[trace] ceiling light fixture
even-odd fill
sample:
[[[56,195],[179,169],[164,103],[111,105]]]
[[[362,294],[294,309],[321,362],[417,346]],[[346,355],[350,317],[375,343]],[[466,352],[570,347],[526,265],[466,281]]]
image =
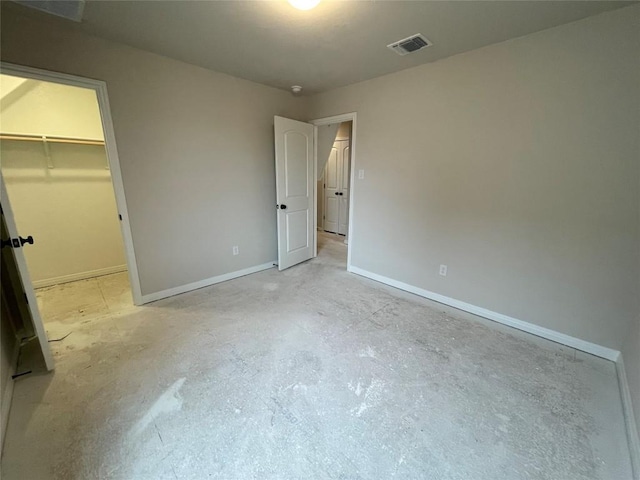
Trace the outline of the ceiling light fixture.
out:
[[[310,10],[317,6],[320,2],[322,0],[288,0],[289,5],[290,4],[294,7],[300,10]]]

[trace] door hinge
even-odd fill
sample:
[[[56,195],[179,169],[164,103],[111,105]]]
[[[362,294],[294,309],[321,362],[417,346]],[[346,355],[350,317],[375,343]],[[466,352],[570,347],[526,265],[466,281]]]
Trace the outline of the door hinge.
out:
[[[120,214],[118,214],[119,220],[122,221],[122,215]]]

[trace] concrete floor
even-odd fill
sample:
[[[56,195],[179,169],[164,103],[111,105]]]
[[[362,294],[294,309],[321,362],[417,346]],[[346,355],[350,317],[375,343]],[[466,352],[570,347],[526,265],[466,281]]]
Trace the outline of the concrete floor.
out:
[[[320,257],[280,273],[273,269],[140,307],[131,307],[125,275],[114,275],[38,292],[52,339],[73,332],[64,340],[53,344],[57,368],[53,374],[32,375],[17,380],[2,462],[3,479],[354,479],[599,479],[624,480],[632,477],[614,364],[387,287],[345,272],[346,247],[339,236],[320,234]]]

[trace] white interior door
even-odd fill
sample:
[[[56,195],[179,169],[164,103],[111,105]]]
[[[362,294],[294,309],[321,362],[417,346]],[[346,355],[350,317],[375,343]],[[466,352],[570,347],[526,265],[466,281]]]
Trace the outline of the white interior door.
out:
[[[346,235],[348,228],[348,210],[350,167],[350,163],[349,140],[337,140],[334,144],[325,168],[324,179],[325,177],[324,188],[325,210],[324,231]]]
[[[19,233],[16,226],[4,182],[0,173],[0,180],[2,215],[7,230],[13,246],[13,252],[20,276],[22,285],[26,298],[33,328],[38,340],[47,369],[51,371],[54,367],[54,363],[43,322],[39,311],[36,297],[29,274],[24,254],[22,250],[23,246]]]
[[[341,141],[340,145],[341,155],[339,155],[341,160],[341,174],[340,193],[339,197],[340,201],[339,222],[338,233],[342,235],[346,235],[348,231],[349,199],[350,164],[350,153],[349,140]]]
[[[310,124],[276,116],[274,117],[277,215],[278,247],[278,269],[283,270],[313,257],[314,211],[314,192],[313,188],[314,176],[314,150],[313,146],[314,126]]]
[[[338,156],[339,150],[336,146],[337,141],[332,148],[325,167],[324,178],[324,218],[323,229],[326,231],[337,233],[339,227],[340,199],[339,195],[340,189],[340,177]]]

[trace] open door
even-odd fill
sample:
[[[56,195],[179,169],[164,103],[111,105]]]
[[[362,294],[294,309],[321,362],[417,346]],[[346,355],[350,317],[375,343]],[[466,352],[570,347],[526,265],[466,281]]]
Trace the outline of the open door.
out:
[[[309,259],[313,257],[314,225],[314,125],[277,116],[274,117],[275,133],[276,193],[277,202],[278,262],[279,271],[285,269]]]
[[[29,237],[21,237],[18,232],[16,226],[7,194],[3,178],[0,173],[0,194],[2,218],[2,255],[10,255],[15,262],[22,290],[27,303],[26,309],[31,319],[24,319],[25,323],[30,321],[39,344],[48,371],[54,369],[54,363],[44,326],[40,314],[35,293],[30,278],[22,248],[29,245],[34,240]]]

